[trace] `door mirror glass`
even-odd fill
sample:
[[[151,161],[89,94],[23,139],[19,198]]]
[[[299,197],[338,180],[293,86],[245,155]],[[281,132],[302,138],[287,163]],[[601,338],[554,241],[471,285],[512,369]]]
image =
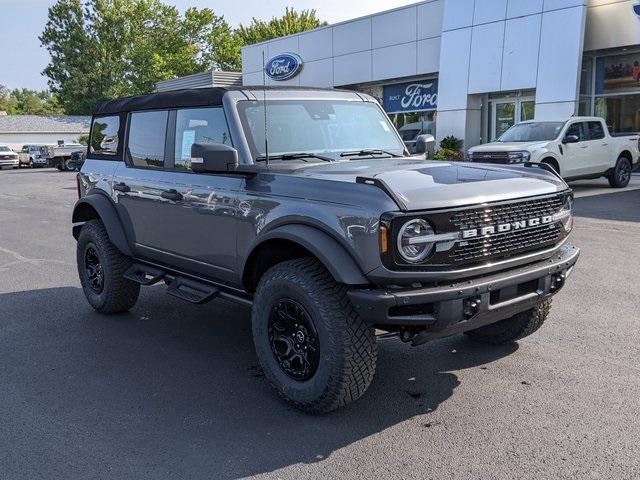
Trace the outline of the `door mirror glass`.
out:
[[[576,135],[566,135],[562,141],[563,144],[577,143],[580,141],[578,136]]]
[[[236,149],[227,145],[215,143],[210,143],[204,144],[194,143],[191,148],[191,171],[199,173],[224,173],[234,171],[238,166],[238,153]]]

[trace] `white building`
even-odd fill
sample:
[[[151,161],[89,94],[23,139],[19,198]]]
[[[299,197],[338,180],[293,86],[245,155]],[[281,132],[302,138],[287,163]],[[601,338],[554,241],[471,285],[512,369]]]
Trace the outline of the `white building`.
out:
[[[285,53],[295,53],[303,63],[299,73],[282,82],[266,77],[269,84],[350,88],[377,96],[397,127],[411,130],[413,124],[436,134],[438,140],[449,134],[464,139],[466,147],[492,140],[517,121],[528,119],[564,119],[575,114],[593,114],[603,116],[614,131],[640,131],[640,2],[633,0],[428,0],[420,3],[242,48],[243,85],[263,84],[263,58],[270,59]]]
[[[0,115],[0,144],[8,144],[12,149],[19,151],[25,144],[55,144],[59,142],[76,143],[81,135],[88,135],[91,117],[81,116],[52,115],[48,116],[28,115]]]

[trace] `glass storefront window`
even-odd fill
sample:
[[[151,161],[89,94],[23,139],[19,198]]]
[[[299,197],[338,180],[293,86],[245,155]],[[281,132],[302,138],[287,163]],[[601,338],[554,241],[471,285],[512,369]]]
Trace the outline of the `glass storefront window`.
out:
[[[422,111],[420,112],[409,112],[389,114],[389,118],[398,130],[403,141],[412,154],[415,150],[415,140],[418,135],[425,134],[436,136],[436,111]]]
[[[640,93],[633,95],[629,95],[605,97],[597,97],[595,101],[595,115],[604,118],[611,132],[636,132],[640,131]]]
[[[592,95],[591,86],[593,63],[593,59],[588,57],[584,57],[582,63],[581,73],[580,80],[580,95]]]
[[[520,117],[520,121],[526,121],[534,119],[535,109],[535,100],[529,101],[522,101],[520,106],[521,110]]]
[[[590,116],[591,114],[591,97],[580,97],[579,103],[578,106],[578,115],[581,116]]]
[[[640,89],[640,53],[632,53],[630,54],[618,55],[598,58],[596,62],[596,73],[595,94],[617,93],[633,91]]]

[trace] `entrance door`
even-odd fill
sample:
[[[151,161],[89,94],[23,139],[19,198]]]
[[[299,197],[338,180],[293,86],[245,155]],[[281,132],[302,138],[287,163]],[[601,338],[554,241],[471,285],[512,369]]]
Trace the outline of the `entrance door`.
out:
[[[491,118],[492,131],[491,136],[492,141],[498,138],[512,126],[516,123],[529,120],[533,120],[535,109],[535,100],[530,97],[519,97],[517,98],[500,99],[492,101]]]
[[[492,124],[493,125],[492,140],[498,138],[516,123],[516,104],[515,100],[508,101],[494,102],[492,116],[493,119]]]

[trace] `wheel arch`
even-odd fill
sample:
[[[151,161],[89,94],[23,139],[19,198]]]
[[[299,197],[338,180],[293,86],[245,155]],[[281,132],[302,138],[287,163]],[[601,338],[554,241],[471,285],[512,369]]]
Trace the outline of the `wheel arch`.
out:
[[[316,258],[322,263],[336,281],[349,285],[365,285],[370,283],[350,253],[336,240],[326,233],[317,228],[301,224],[289,224],[275,228],[260,238],[250,251],[242,268],[242,283],[247,292],[254,292],[261,276],[272,266],[283,261],[308,256]]]
[[[542,163],[546,163],[550,165],[555,169],[558,174],[562,174],[561,173],[559,162],[557,158],[551,155],[547,154],[539,161]]]
[[[128,256],[132,256],[132,252],[129,245],[124,231],[112,201],[103,194],[93,193],[82,198],[75,204],[72,216],[73,230],[73,236],[77,240],[83,224],[91,220],[100,220],[107,231],[110,240],[117,249],[123,254]]]
[[[629,150],[625,149],[623,150],[622,150],[618,156],[618,158],[623,157],[628,159],[632,164],[633,166],[633,158],[632,154]]]

